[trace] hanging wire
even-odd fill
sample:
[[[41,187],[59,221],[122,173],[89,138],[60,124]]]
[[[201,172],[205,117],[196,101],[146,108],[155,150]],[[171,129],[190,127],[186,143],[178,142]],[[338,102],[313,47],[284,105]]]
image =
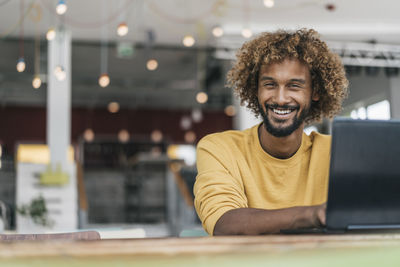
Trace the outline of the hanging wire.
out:
[[[125,11],[125,20],[127,24],[130,19],[133,12],[132,11],[132,10],[135,5],[133,4],[134,5],[129,5]],[[143,0],[136,0],[136,6],[141,6],[141,3],[143,3]]]
[[[24,33],[24,25],[22,22],[20,26],[19,50],[19,57],[22,58],[23,58],[24,54],[24,39],[23,41]],[[24,0],[20,0],[20,19],[23,23],[24,17]]]
[[[38,32],[38,26],[37,29],[37,33],[35,37],[35,56],[34,71],[35,75],[39,75],[40,73],[40,34]]]
[[[219,0],[215,0],[211,7],[198,15],[199,16],[188,18],[183,18],[172,15],[167,13],[163,11],[163,9],[156,5],[154,1],[149,1],[148,4],[151,10],[159,16],[164,18],[165,19],[172,21],[176,23],[185,24],[194,24],[201,20],[202,20],[214,13],[215,10],[219,8],[220,2],[219,4]]]
[[[144,7],[144,1],[146,0],[136,0],[135,5],[130,6],[131,10],[128,14],[127,20],[129,20],[131,14],[133,14],[133,23],[132,32],[139,32],[139,25],[147,25],[146,20],[146,16],[143,15]],[[138,38],[138,34],[135,34],[130,36],[133,43],[135,43],[136,42]]]
[[[34,2],[31,7],[31,11],[28,13],[29,17],[33,22],[37,23],[41,21],[42,17],[42,9],[39,4],[38,4]]]
[[[118,21],[121,22],[126,22],[124,23],[128,24],[127,21],[127,11],[129,10],[124,10],[124,12],[121,12],[118,16]],[[117,6],[117,8],[119,8],[124,5],[122,5],[122,0],[119,0]]]
[[[250,17],[250,4],[248,0],[242,0],[243,4],[243,16],[244,28],[249,27]]]
[[[40,73],[40,41],[39,22],[42,17],[42,11],[39,5],[35,5],[36,15],[37,16],[33,16],[31,13],[31,18],[35,23],[35,44],[34,42],[35,50],[35,54],[34,69],[34,73],[37,77]]]
[[[100,20],[88,22],[79,21],[74,19],[66,14],[65,23],[69,26],[79,28],[98,28],[111,23],[113,21],[118,18],[120,14],[129,9],[129,7],[136,1],[132,0],[126,0],[125,5],[120,8],[113,13],[108,17],[102,17]],[[43,0],[41,0],[42,4],[49,10],[49,12],[55,16],[58,16],[54,8],[49,5],[49,3]]]
[[[16,29],[22,25],[26,17],[28,16],[32,9],[34,5],[34,3],[31,3],[28,8],[25,12],[23,16],[20,16],[20,17],[17,22],[8,29],[7,29],[2,33],[0,33],[0,38],[3,39],[7,38],[9,35],[13,33]]]
[[[107,26],[105,25],[103,25],[101,31],[101,62],[100,64],[101,74],[107,73],[108,59],[108,52],[107,33]],[[102,3],[102,11],[101,9],[102,14],[102,18],[105,18],[106,16],[106,0],[103,0]]]

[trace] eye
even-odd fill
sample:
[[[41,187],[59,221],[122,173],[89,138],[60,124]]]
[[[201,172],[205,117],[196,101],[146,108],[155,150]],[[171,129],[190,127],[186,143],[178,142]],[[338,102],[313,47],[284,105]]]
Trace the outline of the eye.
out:
[[[301,85],[297,84],[291,84],[290,87],[299,88],[301,88]]]
[[[269,83],[264,83],[264,85],[263,86],[267,87],[271,87],[275,85],[273,82],[267,82]]]

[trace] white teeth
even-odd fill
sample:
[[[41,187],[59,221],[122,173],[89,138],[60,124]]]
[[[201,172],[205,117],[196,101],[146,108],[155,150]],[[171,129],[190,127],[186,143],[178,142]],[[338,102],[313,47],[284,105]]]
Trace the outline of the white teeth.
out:
[[[289,113],[292,111],[290,110],[285,110],[273,109],[274,112],[280,115],[284,115]]]

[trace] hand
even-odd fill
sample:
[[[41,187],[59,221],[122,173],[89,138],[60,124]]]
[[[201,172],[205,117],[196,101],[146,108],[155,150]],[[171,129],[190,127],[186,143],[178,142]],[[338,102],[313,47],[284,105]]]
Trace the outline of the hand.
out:
[[[320,227],[321,226],[325,226],[326,224],[326,203],[322,203],[324,204],[313,206],[312,205],[313,211],[313,215],[314,221],[316,226]]]
[[[222,215],[215,225],[213,235],[247,235],[270,234],[277,234],[283,229],[292,229],[301,228],[320,227],[324,226],[326,221],[325,217],[326,203],[313,206],[300,206],[273,210],[246,208],[233,209],[228,211]]]

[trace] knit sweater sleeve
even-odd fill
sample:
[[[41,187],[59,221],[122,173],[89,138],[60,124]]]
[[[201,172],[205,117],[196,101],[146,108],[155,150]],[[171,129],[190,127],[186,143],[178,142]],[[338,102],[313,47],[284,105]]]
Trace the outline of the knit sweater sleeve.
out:
[[[226,136],[219,134],[215,134],[204,137],[199,143],[197,147],[197,165],[198,173],[194,187],[195,203],[195,207],[204,228],[212,236],[215,225],[219,218],[227,211],[238,208],[244,208],[248,206],[243,183],[237,171],[234,149],[234,144],[230,144],[229,140]]]

